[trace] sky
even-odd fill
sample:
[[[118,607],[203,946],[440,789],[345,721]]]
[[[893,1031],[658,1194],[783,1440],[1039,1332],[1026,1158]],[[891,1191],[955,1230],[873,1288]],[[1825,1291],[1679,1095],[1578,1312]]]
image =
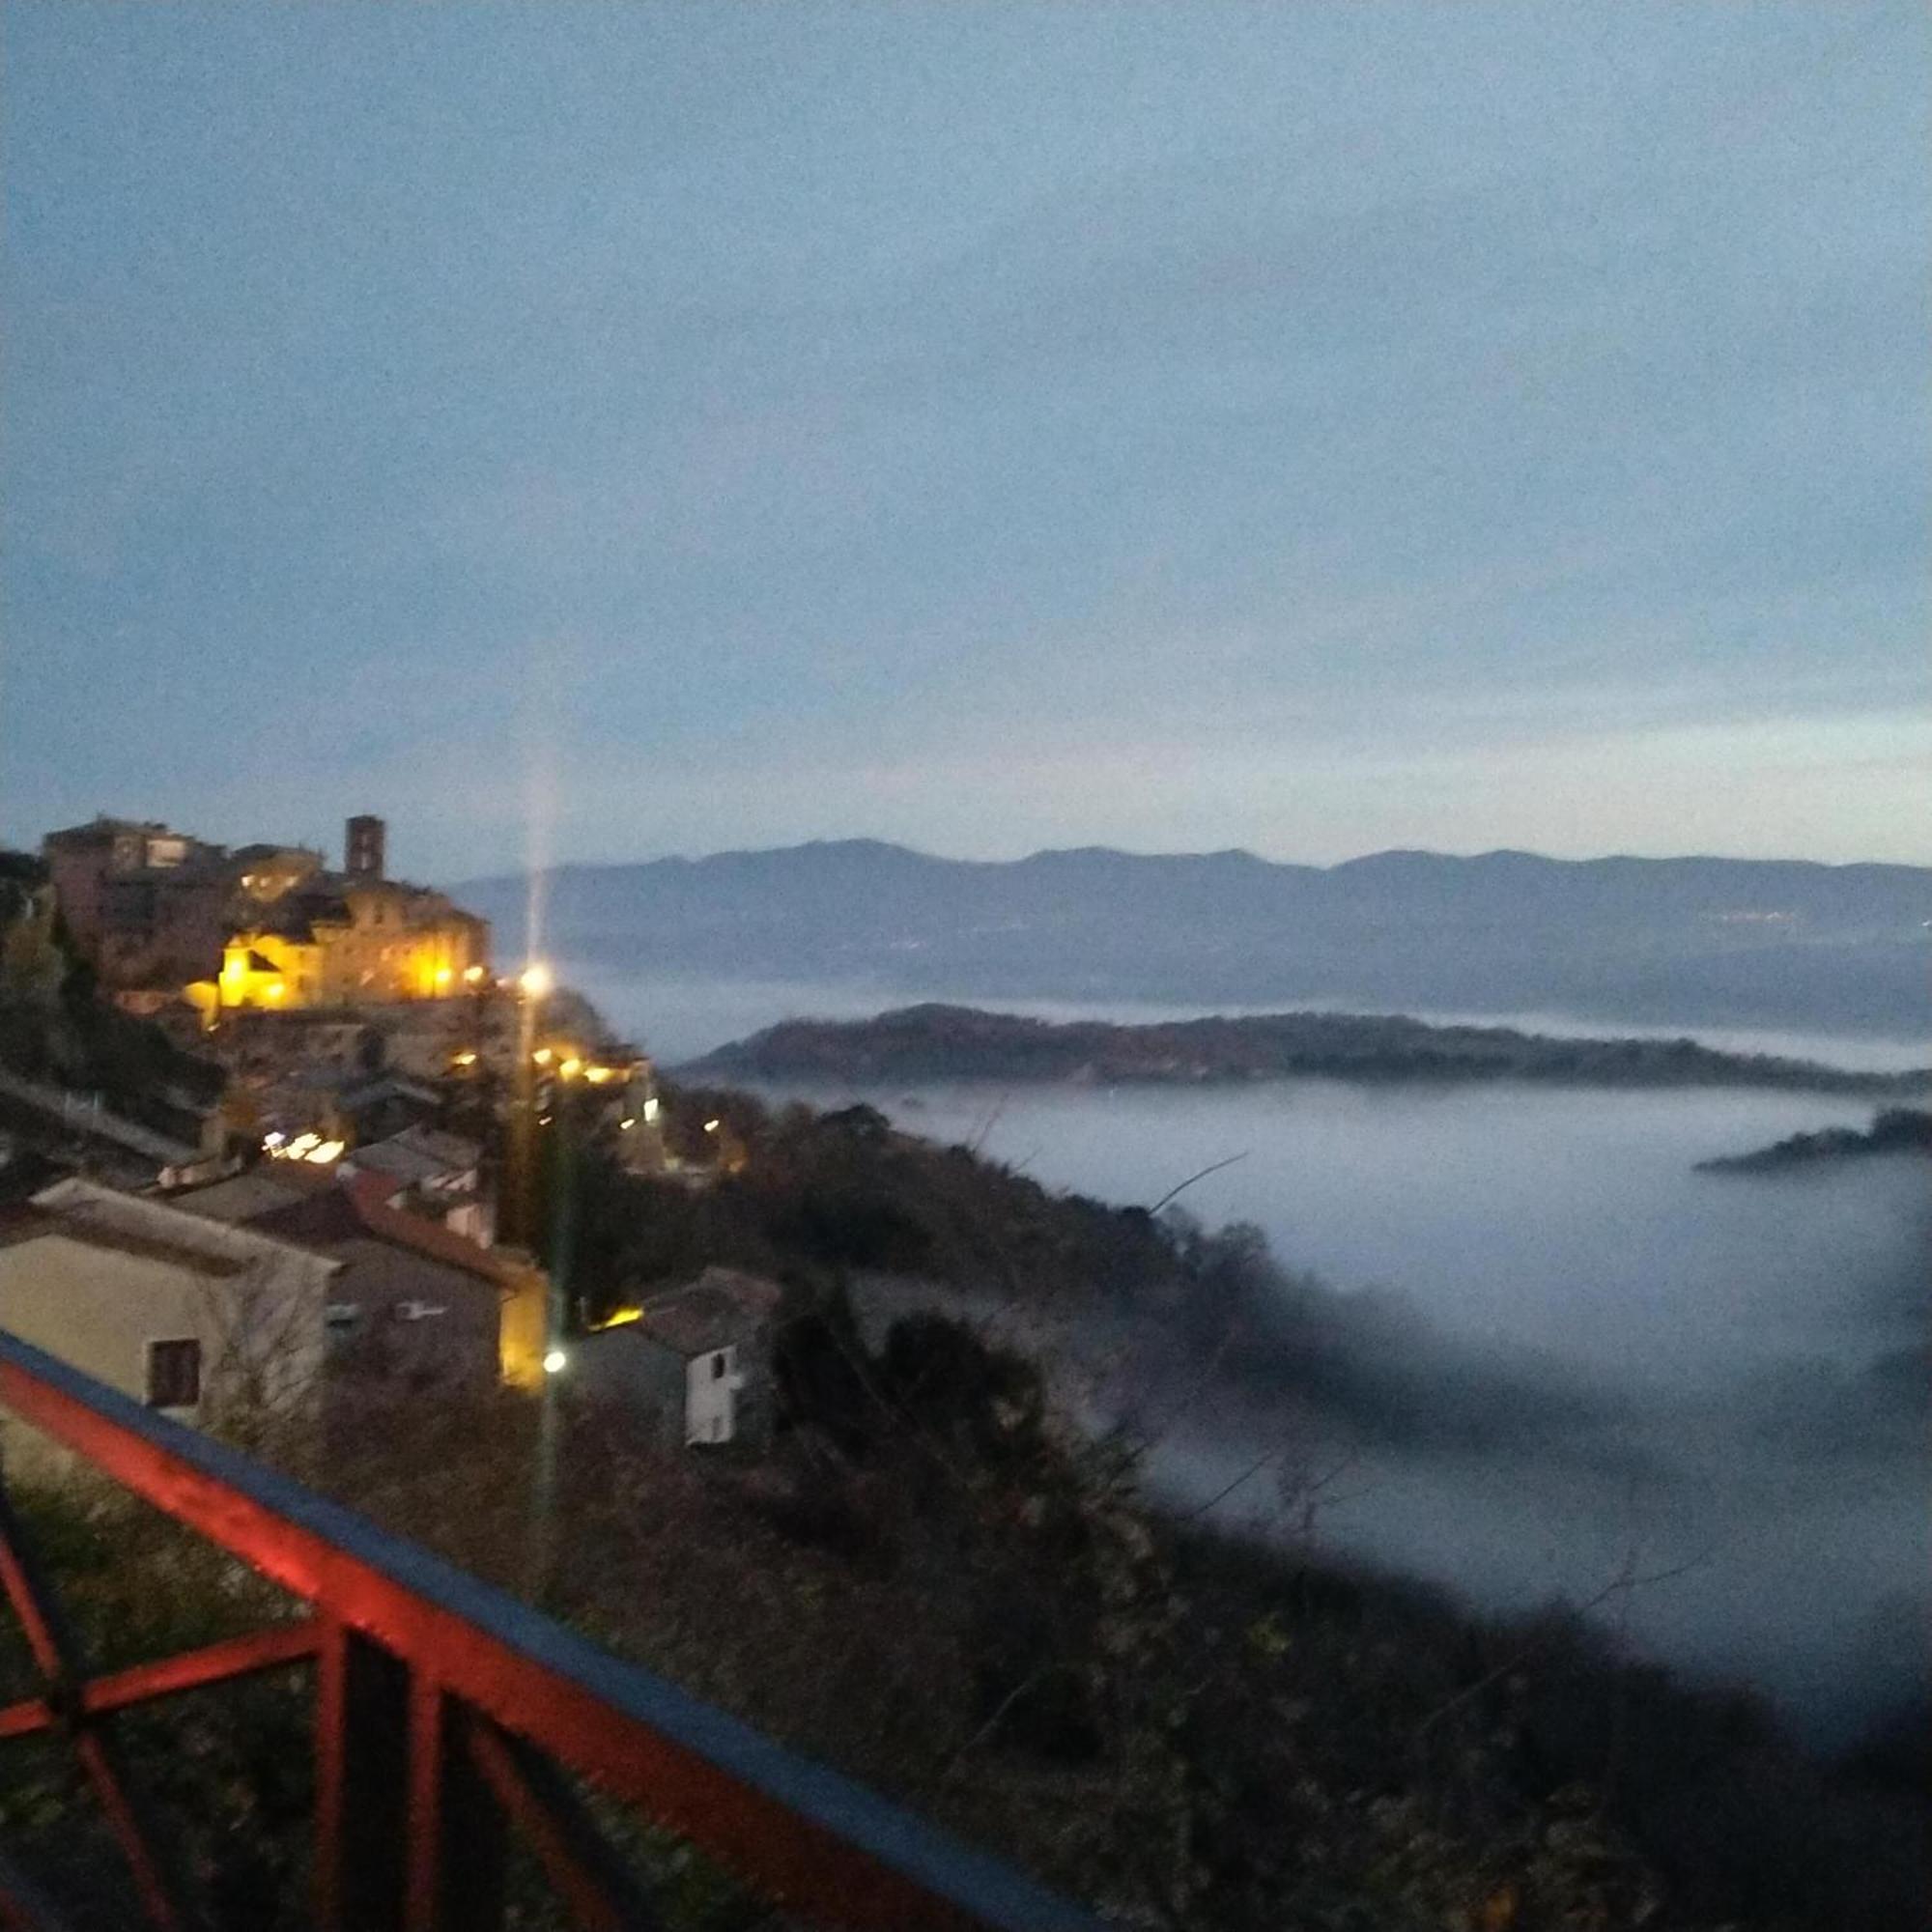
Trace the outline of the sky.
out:
[[[26,0],[1,10],[0,839],[17,843],[98,811],[165,818],[209,837],[337,842],[346,812],[385,813],[398,867],[428,879],[864,835],[971,858],[1092,843],[1330,861],[1390,846],[1932,861],[1927,705],[1932,14],[1900,5],[1219,5],[99,6]]]

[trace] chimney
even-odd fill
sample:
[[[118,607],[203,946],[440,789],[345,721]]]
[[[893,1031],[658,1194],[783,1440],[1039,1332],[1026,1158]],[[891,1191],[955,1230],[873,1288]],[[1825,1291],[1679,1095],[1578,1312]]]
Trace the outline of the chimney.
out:
[[[351,878],[367,881],[381,881],[384,875],[385,852],[385,823],[380,816],[366,815],[352,816],[347,820],[345,842],[345,870]]]

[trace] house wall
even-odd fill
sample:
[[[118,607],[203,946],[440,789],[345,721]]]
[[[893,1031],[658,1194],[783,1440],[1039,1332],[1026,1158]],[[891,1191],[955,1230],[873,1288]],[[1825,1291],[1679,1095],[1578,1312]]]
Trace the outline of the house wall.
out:
[[[335,1243],[333,1253],[346,1264],[328,1291],[331,1306],[355,1305],[360,1313],[353,1326],[333,1330],[332,1359],[346,1369],[392,1378],[415,1388],[483,1393],[495,1386],[498,1378],[500,1290],[490,1281],[372,1238]],[[406,1320],[403,1304],[414,1302],[442,1308],[443,1314]]]
[[[506,1274],[499,1318],[499,1373],[506,1385],[527,1389],[540,1388],[544,1376],[542,1364],[549,1334],[549,1281],[545,1272],[531,1264],[520,1263],[500,1246],[490,1251]]]
[[[43,849],[60,912],[73,941],[91,956],[99,946],[105,880],[113,858],[113,845],[108,838],[84,836],[68,839],[48,840]]]
[[[742,1386],[736,1347],[727,1347],[693,1357],[686,1363],[685,1437],[687,1443],[725,1442],[737,1436],[737,1395]]]
[[[0,1250],[0,1326],[140,1402],[147,1394],[147,1343],[190,1337],[202,1342],[203,1400],[195,1408],[166,1412],[200,1427],[256,1373],[278,1408],[298,1408],[314,1397],[322,1364],[324,1266],[292,1255],[292,1266],[216,1277],[164,1259],[124,1253],[52,1234]],[[66,1453],[48,1438],[0,1410],[0,1455],[9,1466],[49,1475],[67,1464]]]
[[[96,961],[103,982],[112,986],[142,987],[180,983],[184,979],[211,972],[221,958],[230,888],[225,874],[203,864],[193,867],[147,867],[126,874],[109,873],[102,886],[99,936]]]
[[[487,928],[436,895],[391,885],[371,885],[343,895],[350,916],[349,923],[316,926],[322,952],[322,1003],[384,1002],[456,996],[466,990],[464,975],[471,965],[486,965]]]
[[[270,1010],[292,1009],[321,1004],[325,979],[321,948],[270,933],[246,932],[235,935],[225,947],[218,985],[219,1003],[223,1009],[259,1008]],[[272,971],[264,972],[250,968],[251,953],[271,962]]]

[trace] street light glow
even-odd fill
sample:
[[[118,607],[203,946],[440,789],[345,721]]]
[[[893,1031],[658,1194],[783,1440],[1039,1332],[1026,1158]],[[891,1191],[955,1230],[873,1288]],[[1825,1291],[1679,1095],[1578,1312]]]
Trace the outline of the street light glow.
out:
[[[543,1357],[542,1366],[545,1373],[554,1375],[562,1372],[567,1365],[568,1357],[562,1349],[552,1348]]]
[[[518,984],[525,995],[531,999],[541,999],[551,992],[554,986],[554,978],[549,967],[541,962],[532,962],[524,971],[519,980]]]

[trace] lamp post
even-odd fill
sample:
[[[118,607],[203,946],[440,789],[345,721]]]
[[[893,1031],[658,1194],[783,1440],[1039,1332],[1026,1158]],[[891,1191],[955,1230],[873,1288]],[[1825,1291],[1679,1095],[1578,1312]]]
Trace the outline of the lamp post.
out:
[[[534,1255],[539,1237],[539,1187],[537,1167],[535,1043],[541,1004],[554,984],[549,969],[539,961],[530,963],[516,981],[519,999],[515,1081],[512,1088],[511,1143],[513,1235],[515,1241]]]
[[[513,1124],[518,1205],[517,1239],[546,1265],[546,1298],[537,1438],[531,1499],[532,1516],[526,1588],[532,1601],[541,1601],[553,1566],[557,1451],[557,1378],[568,1363],[562,1344],[561,1294],[556,1255],[536,1255],[545,1231],[540,1210],[537,1053],[538,1022],[542,1003],[554,986],[552,972],[541,962],[531,962],[519,977],[518,1071]]]

